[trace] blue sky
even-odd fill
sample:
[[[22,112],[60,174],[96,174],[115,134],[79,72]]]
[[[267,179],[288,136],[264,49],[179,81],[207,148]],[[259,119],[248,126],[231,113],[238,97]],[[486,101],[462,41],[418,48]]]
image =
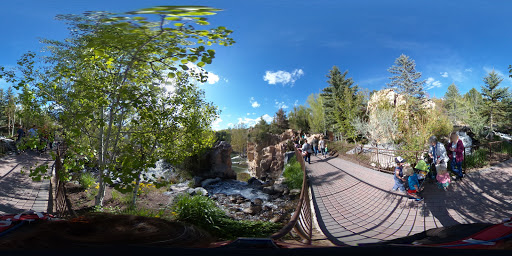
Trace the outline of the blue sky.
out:
[[[29,50],[38,52],[42,45],[38,43],[39,38],[62,39],[67,36],[66,25],[54,19],[57,14],[77,14],[93,10],[120,12],[160,5],[205,5],[225,10],[209,18],[213,26],[225,26],[235,31],[232,35],[237,43],[229,47],[216,47],[217,54],[212,64],[204,67],[211,73],[209,83],[202,85],[207,99],[217,105],[222,112],[214,125],[214,129],[222,129],[241,122],[251,125],[261,116],[269,118],[282,106],[288,112],[296,104],[304,104],[309,94],[318,92],[327,85],[327,72],[336,64],[342,71],[348,70],[350,75],[359,86],[371,90],[381,90],[389,80],[390,75],[387,70],[402,52],[414,59],[423,79],[427,80],[427,92],[429,96],[442,97],[451,83],[455,83],[463,94],[474,87],[480,90],[482,79],[493,68],[505,78],[502,85],[510,87],[512,82],[508,77],[508,67],[512,62],[512,34],[509,29],[512,1],[504,0],[452,0],[448,1],[432,0],[401,1],[369,0],[348,1],[338,0],[271,0],[253,1],[231,0],[206,1],[118,0],[9,0],[3,0],[0,15],[2,27],[0,46],[0,66],[8,67],[13,66],[21,55]],[[0,80],[0,89],[9,86]]]

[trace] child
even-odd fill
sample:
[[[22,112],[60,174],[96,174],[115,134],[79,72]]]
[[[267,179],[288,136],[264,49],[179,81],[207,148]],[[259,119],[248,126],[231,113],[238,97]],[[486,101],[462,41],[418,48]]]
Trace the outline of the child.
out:
[[[408,166],[407,165],[404,169],[404,175],[409,177],[408,178],[408,184],[409,188],[407,192],[409,196],[414,197],[416,201],[420,201],[424,199],[422,197],[417,194],[420,190],[418,178],[417,174],[413,171],[412,167]]]
[[[439,188],[444,189],[442,190],[447,191],[447,189],[451,181],[450,176],[446,168],[438,167],[436,179],[437,179]]]
[[[404,181],[405,183],[405,178],[403,175],[403,166],[405,161],[402,157],[398,156],[395,160],[395,161],[397,165],[395,169],[394,180],[395,183],[392,189],[393,191],[397,191],[398,189],[402,192],[405,192]]]

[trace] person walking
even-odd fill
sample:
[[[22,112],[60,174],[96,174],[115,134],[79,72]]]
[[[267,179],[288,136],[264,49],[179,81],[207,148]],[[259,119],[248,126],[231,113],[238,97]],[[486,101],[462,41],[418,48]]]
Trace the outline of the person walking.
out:
[[[326,158],[326,145],[325,141],[323,137],[321,137],[319,142],[319,146],[320,152],[321,152],[323,157]]]
[[[308,142],[306,138],[302,147],[302,152],[304,159],[305,163],[307,160],[308,164],[310,164],[310,160],[312,151],[312,147],[311,146]]]
[[[317,156],[318,152],[318,145],[319,141],[317,137],[315,135],[312,140],[312,144],[314,155]]]
[[[457,175],[458,179],[463,179],[464,175],[462,172],[462,164],[464,156],[463,154],[464,150],[464,146],[462,141],[460,140],[458,135],[456,132],[452,132],[450,136],[450,142],[448,150],[448,155],[450,160],[451,170]]]
[[[392,189],[394,191],[400,190],[402,192],[406,192],[404,184],[405,180],[405,177],[403,173],[403,169],[405,161],[402,157],[399,156],[395,158],[396,165],[394,176],[394,185]]]

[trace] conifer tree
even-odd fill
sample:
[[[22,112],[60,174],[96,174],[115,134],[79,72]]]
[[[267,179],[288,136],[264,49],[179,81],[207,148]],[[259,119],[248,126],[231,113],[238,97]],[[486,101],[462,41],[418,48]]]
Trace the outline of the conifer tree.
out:
[[[421,76],[421,72],[416,71],[416,66],[415,61],[408,56],[401,54],[395,61],[394,65],[387,70],[394,75],[389,79],[392,80],[388,83],[388,87],[396,89],[398,93],[406,94],[407,95],[419,99],[424,99],[425,95],[423,87],[425,80],[420,80]]]
[[[494,130],[494,126],[499,118],[505,116],[505,108],[508,106],[505,106],[503,101],[509,97],[507,87],[503,88],[498,88],[503,80],[502,76],[501,78],[493,69],[487,76],[483,78],[484,84],[481,88],[482,89],[482,93],[484,105],[484,114],[487,118],[490,127],[489,134]]]

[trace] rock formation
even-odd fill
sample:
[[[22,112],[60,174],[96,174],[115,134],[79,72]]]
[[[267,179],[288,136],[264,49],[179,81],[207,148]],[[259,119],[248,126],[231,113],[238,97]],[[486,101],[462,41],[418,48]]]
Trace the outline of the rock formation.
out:
[[[258,143],[259,144],[252,142],[248,143],[248,147],[247,151],[249,170],[252,176],[265,181],[270,180],[274,181],[279,178],[284,167],[284,157],[287,150],[288,152],[288,143],[295,134],[290,128],[280,135],[273,135],[266,141]]]
[[[194,175],[198,177],[196,182],[199,182],[205,179],[210,178],[236,179],[236,173],[232,170],[231,166],[232,164],[231,160],[231,156],[232,148],[230,144],[224,141],[220,141],[210,150],[204,154],[196,158],[190,159],[187,164],[186,168],[193,172]]]

